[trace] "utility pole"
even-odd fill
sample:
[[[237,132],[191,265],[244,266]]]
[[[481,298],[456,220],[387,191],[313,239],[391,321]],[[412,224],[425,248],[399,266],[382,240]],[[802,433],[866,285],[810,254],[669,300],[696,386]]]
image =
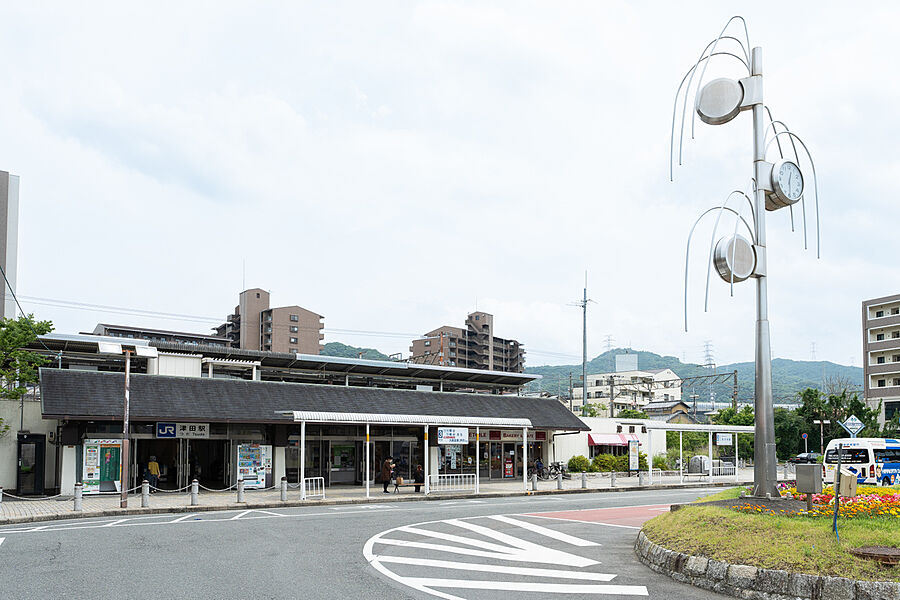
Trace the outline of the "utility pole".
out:
[[[587,353],[587,307],[589,302],[594,302],[587,297],[587,272],[585,272],[585,284],[583,290],[583,300],[569,305],[582,308],[583,314],[583,350],[582,373],[583,404],[586,404],[587,396],[587,382],[586,375]]]
[[[737,370],[733,370],[733,378],[732,401],[732,408],[737,412],[738,394],[738,387]]]
[[[574,412],[572,404],[573,402],[573,373],[569,370],[568,377],[568,390],[570,401],[570,410]],[[583,399],[583,405],[584,403],[584,397]]]
[[[615,380],[613,375],[610,375],[608,379],[610,390],[610,396],[609,413],[611,419],[614,415],[614,404],[615,394],[614,390]]]

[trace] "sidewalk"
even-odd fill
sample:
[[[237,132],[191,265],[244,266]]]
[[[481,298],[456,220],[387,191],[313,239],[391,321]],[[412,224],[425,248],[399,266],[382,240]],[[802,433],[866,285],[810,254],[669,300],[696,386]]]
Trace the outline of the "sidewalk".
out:
[[[521,479],[500,481],[481,481],[478,495],[470,491],[430,493],[427,497],[422,493],[417,494],[409,487],[402,488],[399,493],[384,494],[381,485],[372,484],[368,499],[364,486],[336,486],[326,489],[324,500],[320,498],[301,500],[299,488],[288,488],[287,501],[281,502],[279,489],[263,491],[246,490],[243,503],[237,503],[236,491],[210,492],[201,489],[196,506],[190,506],[191,496],[189,492],[168,493],[156,492],[150,496],[149,507],[141,508],[141,493],[129,494],[128,509],[120,508],[120,495],[83,496],[83,511],[73,511],[73,497],[28,500],[11,498],[5,493],[0,504],[0,525],[28,522],[107,516],[122,516],[138,514],[288,507],[314,505],[353,504],[460,498],[497,497],[509,496],[623,491],[715,486],[724,487],[749,484],[752,480],[752,469],[740,469],[740,482],[736,482],[734,476],[712,478],[692,476],[682,483],[678,474],[660,477],[655,474],[653,487],[646,485],[649,481],[645,476],[645,484],[641,487],[638,476],[628,477],[618,474],[613,488],[609,474],[587,474],[583,489],[581,474],[573,474],[571,479],[563,479],[561,491],[556,480],[538,481],[537,491],[533,491],[531,481],[525,490]]]

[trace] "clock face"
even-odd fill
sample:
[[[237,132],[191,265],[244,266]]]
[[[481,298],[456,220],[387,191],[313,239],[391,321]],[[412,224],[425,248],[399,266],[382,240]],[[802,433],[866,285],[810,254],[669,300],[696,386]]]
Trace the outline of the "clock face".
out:
[[[796,164],[789,161],[783,161],[780,166],[778,174],[777,172],[778,183],[782,193],[792,202],[799,200],[803,192],[803,179],[802,174]]]

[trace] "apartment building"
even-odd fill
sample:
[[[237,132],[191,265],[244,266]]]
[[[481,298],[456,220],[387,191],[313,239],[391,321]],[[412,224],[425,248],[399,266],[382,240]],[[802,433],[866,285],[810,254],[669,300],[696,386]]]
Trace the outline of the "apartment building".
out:
[[[882,408],[879,420],[883,423],[892,418],[900,411],[900,294],[862,301],[864,396],[867,405],[874,408],[882,401]]]
[[[423,337],[413,341],[410,347],[410,362],[422,364],[431,364],[455,367],[522,373],[525,367],[525,350],[518,341],[494,336],[493,315],[484,312],[476,311],[467,316],[464,327],[443,326],[425,333]]]
[[[217,336],[229,339],[232,347],[244,349],[289,353],[320,354],[323,346],[324,332],[324,317],[318,314],[296,305],[280,307],[270,307],[270,293],[257,287],[241,292],[233,314],[229,315],[226,322],[216,328]]]
[[[647,404],[662,402],[668,403],[681,401],[680,379],[676,373],[670,369],[631,370],[609,373],[587,374],[587,402],[593,404],[605,404],[613,416],[618,415],[619,411],[626,409],[642,410]],[[583,387],[575,387],[573,391],[573,411],[580,413],[585,402]]]

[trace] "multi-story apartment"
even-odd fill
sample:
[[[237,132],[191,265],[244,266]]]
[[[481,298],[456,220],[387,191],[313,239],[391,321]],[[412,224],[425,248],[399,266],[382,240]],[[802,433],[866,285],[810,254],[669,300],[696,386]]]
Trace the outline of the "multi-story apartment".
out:
[[[517,372],[524,372],[525,360],[525,350],[517,340],[494,337],[493,315],[483,312],[477,311],[468,315],[464,327],[443,326],[428,332],[420,339],[414,340],[410,348],[410,362],[496,371]]]
[[[241,292],[238,305],[233,314],[229,315],[226,322],[216,328],[217,335],[231,340],[231,345],[236,348],[289,353],[320,354],[322,348],[324,317],[299,306],[270,307],[270,293],[264,290],[256,288]]]
[[[865,401],[873,409],[882,401],[880,423],[893,418],[900,409],[900,294],[862,301],[864,392]]]
[[[223,337],[195,333],[115,325],[99,323],[90,334],[94,335],[125,338],[130,339],[141,339],[156,342],[169,342],[194,345],[205,345],[226,347],[230,345],[230,340]]]
[[[605,404],[612,417],[625,409],[640,409],[652,402],[681,402],[680,378],[672,369],[667,369],[633,370],[587,375],[587,402],[595,404]],[[573,411],[580,412],[585,401],[582,387],[575,387],[573,391]]]

